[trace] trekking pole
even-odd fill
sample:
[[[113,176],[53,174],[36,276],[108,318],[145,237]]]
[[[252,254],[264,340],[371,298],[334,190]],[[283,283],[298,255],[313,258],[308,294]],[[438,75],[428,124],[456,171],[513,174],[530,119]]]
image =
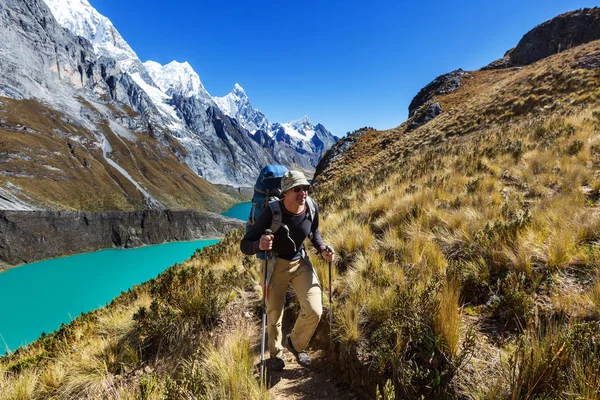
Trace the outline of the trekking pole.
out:
[[[260,386],[262,392],[263,383],[266,379],[265,372],[265,349],[266,327],[266,309],[267,287],[267,277],[268,263],[271,256],[271,252],[272,251],[268,250],[264,253],[266,254],[265,261],[264,279],[263,286],[263,294],[262,327],[261,350],[261,357]],[[271,235],[272,231],[269,229],[265,230],[265,235]]]
[[[332,263],[330,260],[329,265],[329,295],[330,311],[329,316],[330,338],[330,342],[331,340],[332,335],[333,313],[332,292]],[[329,253],[333,252],[333,248],[332,247],[328,245],[326,249]]]

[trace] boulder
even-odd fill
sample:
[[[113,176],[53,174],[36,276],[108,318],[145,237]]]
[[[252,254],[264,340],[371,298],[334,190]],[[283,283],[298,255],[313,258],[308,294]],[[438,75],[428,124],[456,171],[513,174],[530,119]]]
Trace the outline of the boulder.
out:
[[[443,112],[441,105],[436,102],[434,103],[427,103],[417,110],[413,119],[409,123],[407,128],[407,132],[411,131],[427,123],[432,120]]]

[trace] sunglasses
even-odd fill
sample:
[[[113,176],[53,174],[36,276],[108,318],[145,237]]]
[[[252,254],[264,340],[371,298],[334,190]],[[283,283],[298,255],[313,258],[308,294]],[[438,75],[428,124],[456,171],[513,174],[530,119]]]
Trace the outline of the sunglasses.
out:
[[[297,193],[301,191],[302,189],[304,192],[308,192],[310,188],[310,186],[297,186],[293,188],[293,191]]]

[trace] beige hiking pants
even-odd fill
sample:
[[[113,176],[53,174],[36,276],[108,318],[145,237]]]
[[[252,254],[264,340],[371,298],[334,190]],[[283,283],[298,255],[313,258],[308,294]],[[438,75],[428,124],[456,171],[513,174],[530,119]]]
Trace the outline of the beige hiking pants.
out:
[[[322,312],[321,288],[312,267],[302,258],[293,261],[277,258],[269,283],[267,295],[267,321],[268,343],[271,357],[277,356],[281,357],[283,352],[282,339],[282,320],[288,283],[292,285],[301,308],[301,312],[296,321],[291,334],[291,341],[296,351],[304,351],[308,344],[319,322]]]

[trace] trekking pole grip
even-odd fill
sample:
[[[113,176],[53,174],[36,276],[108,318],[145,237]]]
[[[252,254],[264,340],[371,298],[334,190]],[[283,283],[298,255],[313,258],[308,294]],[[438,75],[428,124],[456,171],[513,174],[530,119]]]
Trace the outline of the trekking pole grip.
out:
[[[265,251],[267,258],[271,258],[272,250],[267,250]],[[266,235],[272,235],[272,230],[270,229],[266,229],[264,233]]]

